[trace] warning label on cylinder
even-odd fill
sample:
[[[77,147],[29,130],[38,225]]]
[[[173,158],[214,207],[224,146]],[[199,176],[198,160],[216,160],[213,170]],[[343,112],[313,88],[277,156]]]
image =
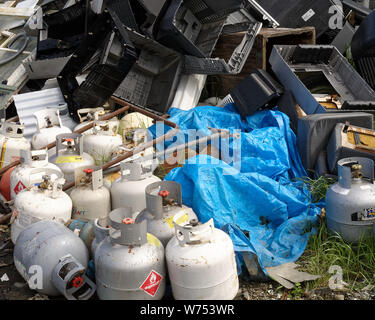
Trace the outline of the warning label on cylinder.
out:
[[[15,189],[13,189],[16,195],[23,190],[27,188],[26,187],[20,180],[15,187],[13,188]]]
[[[155,296],[163,278],[161,275],[156,272],[157,271],[152,270],[151,272],[144,282],[141,286],[140,289],[144,290],[145,292],[153,297]]]

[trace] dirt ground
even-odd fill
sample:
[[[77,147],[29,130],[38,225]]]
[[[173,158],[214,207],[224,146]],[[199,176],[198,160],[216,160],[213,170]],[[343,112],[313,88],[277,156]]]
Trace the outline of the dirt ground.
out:
[[[38,299],[39,295],[34,292],[35,291],[30,290],[28,286],[16,269],[13,262],[13,245],[9,238],[9,229],[5,226],[0,226],[0,280],[0,300],[21,300]],[[7,282],[6,278],[10,279]]]
[[[294,293],[294,291],[281,288],[279,284],[273,281],[266,283],[261,283],[247,282],[242,278],[240,289],[237,299],[242,300],[375,300],[375,292],[335,292],[327,288],[321,288],[312,290],[308,292]]]
[[[334,292],[327,288],[316,289],[309,292],[299,292],[296,290],[285,290],[277,283],[273,281],[262,283],[252,282],[248,280],[245,274],[240,277],[240,290],[235,300],[375,300],[375,292]],[[62,299],[64,298],[49,297],[38,293],[29,289],[28,285],[17,271],[13,262],[13,245],[10,240],[9,235],[9,228],[5,226],[0,226],[0,300],[37,300]]]

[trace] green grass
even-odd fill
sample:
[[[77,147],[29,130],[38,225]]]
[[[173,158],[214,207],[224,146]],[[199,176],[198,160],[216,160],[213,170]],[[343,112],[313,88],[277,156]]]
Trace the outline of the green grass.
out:
[[[164,180],[166,176],[167,176],[169,172],[168,173],[166,169],[161,163],[156,169],[153,174],[157,177],[161,179],[162,180]],[[179,168],[183,167],[183,164],[179,164],[175,167],[179,167]]]
[[[303,179],[297,179],[309,185],[309,188],[312,196],[312,200],[314,203],[319,202],[325,198],[327,190],[332,184],[336,182],[334,179],[328,178],[322,176],[315,180],[307,177]]]
[[[344,241],[340,235],[328,231],[326,225],[325,220],[323,217],[318,234],[311,237],[304,255],[300,258],[298,262],[302,267],[303,271],[322,276],[321,278],[309,284],[309,288],[313,288],[328,287],[329,279],[334,275],[329,273],[330,266],[341,266],[343,273],[343,281],[347,284],[346,289],[351,291],[361,289],[369,285],[375,285],[375,243],[373,238],[362,238],[359,244],[354,244]]]
[[[167,176],[167,172],[165,168],[161,165],[159,165],[156,169],[153,174],[157,177],[161,179],[162,181]]]
[[[97,166],[101,166],[106,163],[112,160],[113,157],[110,155],[108,155],[106,156],[105,152],[102,151],[92,150],[91,155],[94,159],[96,167]]]
[[[330,278],[334,275],[329,273],[330,266],[341,266],[343,273],[343,280],[347,285],[345,289],[352,291],[361,289],[369,285],[375,285],[375,242],[373,238],[362,238],[359,244],[354,244],[344,241],[340,235],[328,231],[326,224],[325,211],[323,210],[320,220],[320,226],[317,234],[312,236],[304,253],[297,263],[302,266],[301,270],[317,275],[321,275],[321,278],[315,281],[303,284],[304,287],[308,286],[310,290],[316,288],[328,287]],[[308,184],[312,195],[313,202],[318,202],[324,199],[328,188],[336,181],[333,179],[329,179],[322,177],[315,180],[308,178],[300,179]]]

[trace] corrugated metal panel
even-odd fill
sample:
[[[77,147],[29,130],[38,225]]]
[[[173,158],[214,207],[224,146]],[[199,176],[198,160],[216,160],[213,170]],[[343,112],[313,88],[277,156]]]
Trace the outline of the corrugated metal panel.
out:
[[[23,123],[25,127],[24,134],[27,139],[31,141],[32,137],[36,132],[36,120],[33,116],[35,112],[49,108],[55,108],[61,104],[65,104],[63,96],[59,88],[48,89],[39,91],[15,95],[14,96],[14,100],[18,115],[21,123]]]

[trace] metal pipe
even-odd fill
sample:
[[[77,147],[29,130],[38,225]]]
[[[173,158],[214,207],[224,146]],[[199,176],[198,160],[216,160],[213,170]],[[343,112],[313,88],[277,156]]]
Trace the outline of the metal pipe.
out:
[[[6,52],[17,53],[18,51],[18,50],[6,48],[0,47],[0,51]],[[22,54],[26,54],[28,55],[32,53],[33,52],[27,51],[23,51]]]
[[[165,140],[175,136],[180,130],[177,124],[167,120],[161,116],[156,115],[150,112],[143,109],[130,104],[121,99],[115,97],[111,97],[112,101],[118,104],[131,109],[134,111],[141,113],[157,121],[163,122],[164,124],[169,126],[174,129],[170,131],[164,135],[151,141],[142,144],[136,147],[132,150],[116,158],[105,164],[101,167],[103,171],[131,157]],[[65,191],[75,186],[75,182],[71,182],[71,183],[64,185],[63,190]]]
[[[103,121],[112,119],[112,118],[129,110],[131,106],[127,105],[122,108],[119,109],[114,112],[110,113],[99,118]],[[7,166],[0,169],[0,176],[1,176],[8,170],[20,164],[20,160],[17,160]],[[94,122],[91,123],[83,127],[78,130],[74,131],[74,133],[80,133],[80,134],[94,127]],[[56,141],[54,142],[49,144],[40,149],[50,149],[55,147],[56,145]],[[17,117],[15,117],[11,119],[15,119]]]
[[[130,106],[124,106],[124,107],[117,110],[109,114],[100,117],[100,120],[103,121],[109,120],[129,110],[130,108]],[[94,127],[94,122],[93,122],[89,124],[73,132],[73,133],[77,133],[81,134]],[[56,145],[56,141],[55,141],[40,149],[50,149],[55,147]]]
[[[145,115],[157,121],[160,121],[174,129],[163,136],[147,143],[143,144],[139,146],[119,157],[103,165],[102,168],[104,170],[145,150],[148,148],[153,146],[168,138],[175,136],[179,131],[178,125],[170,121],[166,120],[163,116],[159,116],[141,108],[128,103],[125,101],[113,96],[109,99],[123,107],[110,114],[104,116],[99,119],[103,121],[112,119],[112,118],[129,110],[130,109],[134,111]],[[20,164],[20,159],[1,169],[0,170],[0,176],[4,174],[8,170]],[[73,133],[82,133],[94,127],[94,123],[91,123],[80,129]],[[56,147],[56,141],[40,149],[50,149]],[[63,189],[66,190],[74,186],[74,182],[67,185],[65,185]]]
[[[17,160],[12,163],[0,169],[0,176],[2,176],[5,172],[14,167],[20,164],[22,162],[19,160]]]
[[[16,116],[6,120],[6,122],[19,122],[19,116],[18,115]]]
[[[167,120],[164,116],[158,116],[151,112],[141,108],[128,103],[125,101],[119,98],[113,96],[109,99],[116,103],[122,106],[129,106],[133,111],[138,112],[155,120],[164,122],[167,125],[173,128],[176,128],[177,126],[176,124],[172,122]]]
[[[161,137],[158,138],[151,141],[138,146],[132,150],[117,158],[105,164],[101,167],[103,171],[139,153],[163,141],[164,140],[174,136],[179,132],[179,128],[170,131],[166,134]],[[75,183],[76,182],[71,182],[71,183],[64,185],[63,189],[64,191],[74,187]]]
[[[155,159],[160,158],[164,158],[173,153],[176,152],[184,150],[189,147],[194,146],[221,138],[229,138],[233,136],[228,131],[222,130],[216,131],[216,129],[211,129],[214,133],[215,134],[192,141],[170,148],[165,149],[167,150],[160,151],[154,154],[142,157],[142,161],[146,161]],[[104,172],[106,174],[116,172],[120,170],[120,165],[116,165],[118,166],[112,167]]]

